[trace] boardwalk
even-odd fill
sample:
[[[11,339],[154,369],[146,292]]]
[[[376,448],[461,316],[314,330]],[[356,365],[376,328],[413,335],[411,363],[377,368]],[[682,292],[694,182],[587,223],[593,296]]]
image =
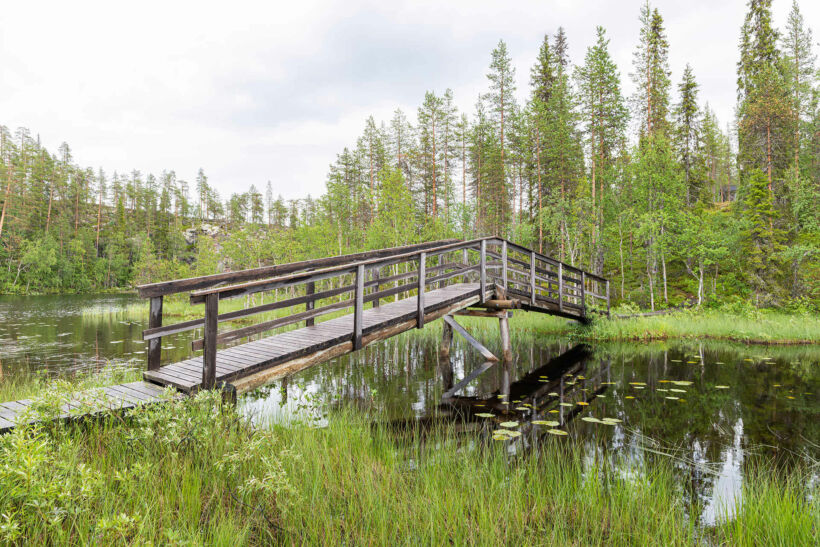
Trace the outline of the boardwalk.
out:
[[[506,320],[510,310],[519,309],[569,318],[587,323],[593,311],[609,314],[609,282],[605,279],[495,236],[468,241],[447,240],[152,284],[139,287],[140,295],[150,299],[148,328],[142,334],[148,345],[148,364],[143,381],[103,389],[104,405],[120,408],[159,401],[164,388],[171,387],[181,395],[227,385],[244,392],[300,370],[353,351],[446,316],[441,352],[448,355],[451,333],[458,332],[489,359],[498,359],[456,323],[452,315],[466,314],[500,319],[506,361],[510,338]],[[202,332],[202,337],[192,341],[192,350],[203,354],[162,367],[161,339],[188,331]],[[204,305],[204,318],[163,325],[163,297],[187,292],[191,305]],[[0,430],[10,430],[25,412],[31,401],[0,402]],[[220,313],[220,302],[244,297],[248,303],[257,296],[273,296],[273,301]],[[248,322],[252,316],[257,322],[229,330],[219,329],[220,324],[240,320]],[[69,401],[61,417],[74,417],[81,404]]]
[[[139,381],[86,391],[76,395],[73,399],[61,405],[57,419],[68,419],[86,416],[92,413],[100,413],[112,410],[124,410],[134,408],[141,405],[168,401],[164,387],[144,381]],[[31,399],[20,400],[0,403],[0,434],[9,431],[18,425],[34,423],[39,420],[35,402]]]

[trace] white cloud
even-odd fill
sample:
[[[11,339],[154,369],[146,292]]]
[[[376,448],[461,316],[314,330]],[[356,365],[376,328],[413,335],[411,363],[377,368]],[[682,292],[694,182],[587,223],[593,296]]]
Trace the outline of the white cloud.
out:
[[[397,106],[413,115],[426,89],[453,88],[459,106],[471,113],[478,93],[485,88],[490,52],[500,38],[506,40],[516,65],[520,95],[525,96],[531,67],[543,35],[565,26],[573,62],[581,62],[598,24],[605,26],[627,91],[641,1],[623,2],[592,1],[436,2],[170,2],[165,0],[124,4],[117,2],[15,2],[3,7],[0,20],[0,124],[27,127],[53,149],[66,140],[80,164],[118,171],[175,169],[178,176],[192,181],[201,166],[223,195],[271,180],[285,198],[322,194],[328,165],[344,146],[353,146],[368,114],[385,121]],[[744,0],[724,1],[655,2],[667,22],[674,84],[689,61],[701,86],[701,100],[710,102],[724,124],[731,119],[735,99],[735,68],[739,30],[746,8]],[[803,1],[801,7],[807,22],[820,21],[820,4]],[[791,2],[775,0],[775,22],[782,27]]]

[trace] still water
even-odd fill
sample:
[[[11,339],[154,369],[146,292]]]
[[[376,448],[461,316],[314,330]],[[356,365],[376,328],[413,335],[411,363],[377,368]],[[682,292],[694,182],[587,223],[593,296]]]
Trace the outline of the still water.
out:
[[[648,455],[665,454],[676,463],[684,494],[696,498],[702,508],[697,520],[707,526],[731,513],[744,479],[744,468],[760,457],[788,467],[798,461],[815,465],[820,457],[820,397],[820,346],[749,346],[711,341],[671,343],[600,344],[592,347],[532,333],[516,316],[511,321],[514,357],[510,366],[487,363],[456,336],[449,362],[438,359],[439,322],[310,369],[243,397],[242,410],[258,422],[305,422],[322,426],[333,408],[356,406],[370,412],[382,426],[402,430],[446,424],[473,441],[504,444],[512,456],[547,448],[556,442],[581,442],[592,460],[615,455],[637,468]],[[0,297],[0,379],[23,371],[61,375],[113,367],[144,368],[146,347],[140,336],[147,322],[147,303],[131,295],[90,296]],[[193,332],[163,341],[163,362],[171,362],[187,357]],[[495,321],[487,318],[474,334],[499,356],[500,346]]]

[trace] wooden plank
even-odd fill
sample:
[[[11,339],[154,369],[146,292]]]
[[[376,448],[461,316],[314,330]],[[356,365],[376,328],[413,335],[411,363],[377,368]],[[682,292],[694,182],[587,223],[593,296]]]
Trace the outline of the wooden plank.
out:
[[[151,297],[149,308],[149,318],[148,327],[153,329],[160,328],[162,324],[163,295]],[[155,370],[160,367],[161,359],[161,337],[148,341],[147,360],[147,366],[148,370]]]
[[[419,255],[419,267],[417,303],[417,328],[422,329],[424,325],[425,304],[424,303],[426,280],[426,253],[422,251]]]
[[[152,400],[152,398],[140,392],[132,390],[121,385],[115,385],[109,387],[110,391],[115,391],[122,394],[130,399],[133,403],[138,404],[148,401]]]
[[[358,265],[356,272],[356,285],[355,298],[354,315],[353,338],[353,351],[359,350],[362,346],[362,318],[364,310],[364,265]]]
[[[446,314],[442,319],[446,322],[457,332],[475,349],[485,357],[489,361],[493,361],[497,362],[498,358],[484,346],[467,332],[461,325],[456,322],[454,318]]]

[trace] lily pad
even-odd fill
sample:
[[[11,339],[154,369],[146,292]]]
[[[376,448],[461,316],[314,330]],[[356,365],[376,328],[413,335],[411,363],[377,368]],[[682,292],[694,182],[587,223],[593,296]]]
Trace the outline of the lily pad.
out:
[[[630,395],[629,396],[625,396],[625,399],[635,399],[635,397]]]
[[[679,386],[688,386],[693,384],[693,382],[691,381],[673,381],[672,383]]]
[[[551,429],[547,430],[547,432],[553,435],[562,436],[566,436],[568,432],[558,429]]]
[[[547,394],[549,395],[547,396],[552,396],[557,397],[560,395],[556,392],[551,392]]]
[[[664,398],[671,400],[678,400],[679,398],[680,397],[672,396],[667,396]]]
[[[589,404],[588,402],[584,401],[579,401],[578,400],[577,405],[584,406],[588,406]]]
[[[606,417],[601,420],[601,421],[615,424],[616,423],[620,423],[623,421],[622,420],[615,418]]]
[[[559,406],[567,407],[571,407],[574,406],[570,403],[562,402],[558,404],[560,405]]]
[[[535,425],[541,425],[545,426],[554,427],[558,426],[561,424],[557,421],[543,420],[533,420],[531,423]]]
[[[679,393],[686,393],[686,390],[673,388],[668,391]]]
[[[715,389],[729,389],[730,386],[726,385],[717,385],[716,384]]]
[[[490,413],[476,413],[478,414],[474,414],[478,417],[485,418],[489,418],[494,417],[494,414]]]
[[[584,416],[580,418],[582,419],[581,420],[592,423],[599,423],[602,421],[594,417],[588,416]]]
[[[521,411],[525,411],[529,410],[529,409],[523,406],[517,406],[519,407],[515,407],[515,410]]]
[[[506,421],[508,422],[503,422],[499,424],[502,427],[507,428],[511,428],[518,427],[519,423],[520,422],[514,421]]]

